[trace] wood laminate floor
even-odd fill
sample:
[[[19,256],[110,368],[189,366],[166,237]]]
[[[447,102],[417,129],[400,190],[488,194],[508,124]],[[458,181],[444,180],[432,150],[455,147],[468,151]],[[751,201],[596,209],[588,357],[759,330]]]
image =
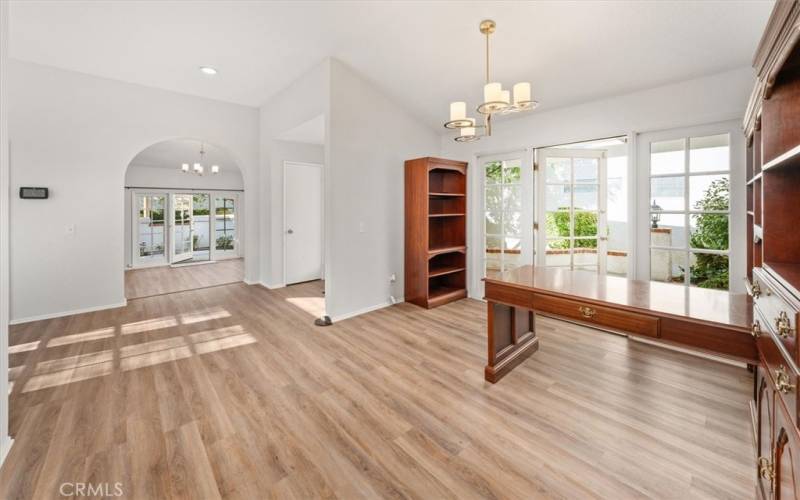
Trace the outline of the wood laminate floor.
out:
[[[170,293],[209,287],[238,282],[244,280],[244,259],[237,259],[223,260],[211,263],[180,266],[176,267],[164,266],[131,270],[125,272],[125,293],[127,299],[141,298]]]
[[[483,381],[486,305],[467,299],[429,311],[404,303],[321,328],[312,326],[314,301],[320,301],[320,283],[304,284],[273,291],[240,283],[130,301],[127,307],[14,326],[11,333],[11,428],[16,441],[0,473],[0,499],[56,498],[62,482],[120,483],[125,498],[240,498],[461,498],[753,498],[753,463],[747,406],[752,377],[744,370],[549,319],[539,319],[541,349],[494,387]]]

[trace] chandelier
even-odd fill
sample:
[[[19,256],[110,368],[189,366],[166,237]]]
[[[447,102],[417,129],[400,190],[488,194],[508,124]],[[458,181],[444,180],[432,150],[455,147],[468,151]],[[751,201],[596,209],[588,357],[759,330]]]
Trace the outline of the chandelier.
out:
[[[199,153],[199,160],[191,165],[191,170],[189,163],[183,163],[180,168],[183,173],[187,173],[191,172],[202,177],[205,173],[205,167],[203,163],[203,159],[205,154],[204,148],[204,144],[201,142],[201,147]],[[218,174],[220,171],[220,167],[217,165],[211,165],[211,174]]]
[[[496,24],[493,20],[485,20],[480,23],[480,32],[486,36],[486,66],[484,92],[484,102],[476,107],[476,112],[483,116],[484,125],[477,125],[475,119],[466,116],[466,102],[451,102],[450,107],[450,120],[445,123],[444,127],[450,129],[458,129],[461,133],[454,139],[459,142],[469,142],[477,140],[485,136],[491,136],[491,119],[494,114],[507,114],[533,110],[538,106],[538,102],[531,99],[531,86],[529,82],[521,82],[513,85],[513,99],[510,91],[502,89],[501,82],[491,82],[489,68],[489,36],[495,32]],[[483,133],[479,135],[475,132],[479,129],[483,129]]]

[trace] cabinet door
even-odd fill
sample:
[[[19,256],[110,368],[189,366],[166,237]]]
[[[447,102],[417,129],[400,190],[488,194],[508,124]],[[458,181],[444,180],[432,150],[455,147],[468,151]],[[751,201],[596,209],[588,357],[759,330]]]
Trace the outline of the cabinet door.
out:
[[[757,436],[758,465],[759,471],[763,460],[768,461],[772,459],[772,449],[774,406],[774,395],[769,377],[767,376],[763,365],[759,365],[757,371]],[[772,487],[771,481],[769,475],[758,474],[758,481],[764,498],[769,498]]]
[[[775,500],[795,500],[800,492],[800,486],[798,482],[800,476],[798,468],[800,464],[800,449],[794,425],[791,419],[787,418],[783,409],[778,409],[775,415],[776,432],[775,437],[775,461],[774,466]]]

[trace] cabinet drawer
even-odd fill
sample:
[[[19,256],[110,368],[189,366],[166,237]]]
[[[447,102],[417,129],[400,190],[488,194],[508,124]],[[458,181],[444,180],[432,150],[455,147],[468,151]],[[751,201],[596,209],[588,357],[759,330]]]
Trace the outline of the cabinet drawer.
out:
[[[595,305],[579,301],[536,294],[534,298],[534,309],[538,312],[548,313],[566,318],[578,320],[582,322],[634,334],[652,337],[659,337],[659,319],[645,315],[634,313],[613,308]]]
[[[487,301],[503,303],[508,305],[517,306],[528,309],[532,308],[534,292],[530,290],[492,283],[491,281],[485,281],[485,298]]]
[[[755,269],[753,283],[761,291],[754,300],[755,308],[762,317],[761,324],[762,329],[770,329],[780,340],[795,362],[800,361],[800,351],[798,351],[797,326],[797,309],[783,292],[783,288],[776,283],[763,269]]]
[[[788,362],[778,345],[779,342],[771,332],[763,330],[757,339],[758,348],[765,363],[769,377],[776,395],[781,399],[792,416],[793,422],[797,425],[797,391],[798,375],[793,363]]]

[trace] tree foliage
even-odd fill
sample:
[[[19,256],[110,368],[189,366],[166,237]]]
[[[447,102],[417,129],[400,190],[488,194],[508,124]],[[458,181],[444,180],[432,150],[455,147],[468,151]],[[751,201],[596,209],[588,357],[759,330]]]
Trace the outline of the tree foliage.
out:
[[[546,233],[549,238],[570,238],[570,214],[567,206],[555,212],[548,212],[546,215]],[[574,236],[597,236],[597,213],[593,212],[579,211],[574,211],[575,226],[574,231]],[[575,248],[597,248],[597,239],[575,239]],[[569,240],[559,240],[553,241],[549,244],[551,248],[569,248]]]
[[[729,244],[729,219],[726,214],[703,214],[693,215],[696,228],[690,236],[690,244],[692,248],[703,249],[726,250]],[[728,256],[702,253],[694,253],[695,261],[690,268],[690,280],[692,284],[705,288],[729,289],[729,265]],[[728,209],[730,197],[730,184],[728,178],[722,178],[712,182],[705,192],[703,197],[694,206],[694,210],[715,211],[723,211]]]

